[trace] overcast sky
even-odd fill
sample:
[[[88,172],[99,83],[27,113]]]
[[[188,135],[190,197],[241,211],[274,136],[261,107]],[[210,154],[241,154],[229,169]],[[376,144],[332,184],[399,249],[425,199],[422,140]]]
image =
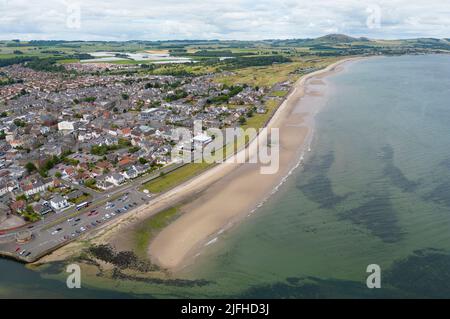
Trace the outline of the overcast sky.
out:
[[[450,37],[450,0],[382,0],[376,1],[354,0],[227,0],[220,1],[202,0],[166,0],[162,1],[146,0],[44,0],[0,0],[0,39],[8,39],[19,38],[24,40],[37,39],[94,40],[129,40],[133,39],[152,40],[181,39],[226,39],[251,40],[281,38],[301,38],[321,36],[330,33],[343,33],[355,36],[366,36],[372,38]]]

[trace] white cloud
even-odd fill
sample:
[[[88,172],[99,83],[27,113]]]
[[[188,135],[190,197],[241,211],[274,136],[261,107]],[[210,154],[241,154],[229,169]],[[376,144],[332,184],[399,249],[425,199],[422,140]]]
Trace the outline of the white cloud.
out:
[[[134,39],[155,40],[164,39],[238,39],[299,38],[320,36],[332,32],[344,33],[357,36],[367,36],[375,38],[397,38],[421,36],[432,37],[450,37],[450,2],[444,3],[440,0],[313,0],[287,0],[271,1],[265,0],[193,1],[169,0],[162,1],[146,0],[129,0],[125,1],[109,0],[55,0],[37,1],[15,0],[0,0],[0,38],[43,39],[121,40]],[[80,3],[80,29],[71,29],[67,23],[69,13],[67,6],[69,4]],[[380,26],[376,28],[369,28],[366,23],[369,14],[367,10],[368,6],[378,6],[380,10]]]

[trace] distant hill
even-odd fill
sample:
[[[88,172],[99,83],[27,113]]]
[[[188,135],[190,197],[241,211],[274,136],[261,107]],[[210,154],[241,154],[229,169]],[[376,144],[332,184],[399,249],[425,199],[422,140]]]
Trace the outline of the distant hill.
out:
[[[358,38],[349,36],[344,34],[329,34],[327,35],[316,38],[293,39],[277,40],[278,39],[266,40],[265,42],[275,46],[330,46],[330,47],[341,44],[351,44],[357,42],[366,42],[368,45],[374,42],[366,37],[362,37]]]
[[[342,34],[330,34],[315,39],[314,41],[316,42],[323,43],[349,43],[353,42],[370,41],[368,38],[356,38]]]

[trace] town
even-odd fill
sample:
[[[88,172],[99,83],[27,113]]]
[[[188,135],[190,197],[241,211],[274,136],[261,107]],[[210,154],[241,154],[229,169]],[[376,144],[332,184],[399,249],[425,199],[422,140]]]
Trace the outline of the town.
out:
[[[289,81],[278,83],[271,88],[249,86],[245,84],[231,86],[215,81],[216,77],[224,75],[214,73],[193,77],[181,77],[166,75],[129,74],[126,70],[131,67],[102,63],[73,63],[65,65],[67,72],[54,72],[36,71],[28,67],[26,63],[7,66],[0,69],[1,76],[9,83],[0,87],[0,101],[4,106],[1,111],[0,134],[0,231],[11,230],[59,215],[79,211],[92,203],[124,185],[133,184],[140,185],[146,176],[156,177],[184,164],[171,158],[172,149],[176,144],[172,137],[172,131],[182,127],[192,130],[195,121],[202,121],[204,129],[233,127],[245,125],[248,118],[258,114],[266,114],[268,101],[280,101],[293,84]],[[194,142],[205,144],[212,140],[204,134],[193,138]],[[126,72],[111,75],[111,70]],[[145,189],[145,195],[152,196]]]

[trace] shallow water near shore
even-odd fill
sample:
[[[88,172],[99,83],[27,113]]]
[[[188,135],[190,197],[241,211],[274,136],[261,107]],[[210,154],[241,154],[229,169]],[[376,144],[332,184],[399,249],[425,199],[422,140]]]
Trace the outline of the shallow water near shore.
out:
[[[0,259],[0,297],[79,297],[81,291],[88,297],[225,297],[306,298],[335,297],[350,298],[367,297],[450,297],[450,176],[450,55],[382,57],[351,62],[340,72],[317,81],[308,89],[323,93],[307,96],[323,106],[316,117],[313,139],[304,167],[299,167],[266,203],[240,224],[222,233],[203,250],[194,263],[181,271],[180,276],[187,279],[204,279],[210,283],[204,286],[184,286],[123,282],[107,289],[83,289],[79,292],[65,288],[65,282],[41,278],[39,273],[25,269],[23,265]],[[379,264],[382,271],[382,288],[369,290],[365,285],[368,264]]]

